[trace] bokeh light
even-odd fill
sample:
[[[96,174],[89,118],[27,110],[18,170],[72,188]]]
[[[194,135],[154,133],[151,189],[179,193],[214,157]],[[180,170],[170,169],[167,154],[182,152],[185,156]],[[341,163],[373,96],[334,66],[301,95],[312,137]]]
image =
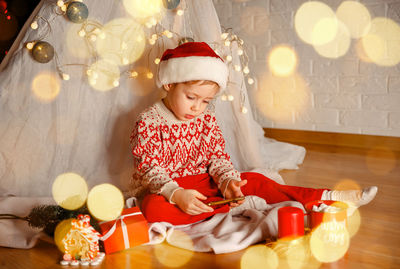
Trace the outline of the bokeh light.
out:
[[[300,38],[305,42],[309,44],[321,45],[330,41],[335,37],[337,29],[335,27],[335,20],[336,16],[332,9],[327,5],[318,1],[310,1],[304,3],[300,6],[296,12],[295,17],[295,28],[296,32]],[[328,25],[328,29],[323,28]]]
[[[68,210],[74,210],[79,208],[83,206],[86,201],[87,196],[88,192],[88,188],[85,180],[79,175],[75,173],[65,173],[58,176],[55,180],[52,186],[52,193],[53,197],[57,204],[64,208]]]
[[[400,62],[400,26],[394,21],[390,19],[381,17],[376,17],[371,22],[371,26],[369,31],[366,35],[362,37],[362,42],[364,50],[366,54],[375,64],[383,66],[394,66]]]
[[[119,81],[120,76],[120,72],[118,66],[111,62],[106,60],[99,60],[91,65],[87,72],[89,83],[94,89],[101,91],[107,91],[116,87],[114,84],[115,81]]]
[[[297,239],[293,240],[278,239],[274,245],[273,243],[272,250],[278,255],[279,261],[279,268],[283,268],[298,269],[307,267],[308,268],[318,268],[316,267],[310,267],[313,260],[311,254],[309,246],[309,236],[304,236]]]
[[[278,268],[279,262],[277,254],[270,248],[264,245],[254,245],[247,248],[241,258],[240,263],[240,269],[247,269],[260,268],[260,266],[271,269]]]
[[[397,162],[395,153],[390,149],[387,147],[382,146],[378,147],[378,146],[371,149],[367,152],[366,159],[366,164],[368,168],[373,174],[378,175],[380,176],[389,174],[395,167]]]
[[[334,38],[330,41],[324,44],[320,45],[315,45],[314,43],[314,48],[318,54],[324,57],[329,58],[338,58],[346,54],[349,48],[350,48],[351,40],[350,34],[347,28],[341,21],[337,21],[337,32]]]
[[[355,181],[351,179],[345,179],[341,180],[331,189],[336,190],[341,190],[339,191],[346,190],[360,190],[361,188],[359,184]]]
[[[347,217],[347,229],[349,233],[349,236],[352,237],[357,233],[360,227],[361,223],[361,215],[359,210],[355,208],[354,213]]]
[[[318,261],[327,263],[336,261],[342,258],[348,250],[350,242],[350,237],[348,231],[344,225],[339,225],[333,221],[323,223],[313,230],[310,240],[310,245],[311,251],[313,255]]]
[[[291,74],[295,71],[297,64],[297,56],[293,48],[291,48],[287,46],[282,45],[277,47],[273,48],[269,55],[268,60],[269,67],[272,73],[277,76],[287,76]]]
[[[353,1],[343,1],[339,6],[336,11],[336,15],[339,20],[345,24],[352,38],[359,38],[365,35],[368,31],[370,26],[371,18],[370,14],[368,10],[364,5],[359,2]]]
[[[39,100],[44,103],[48,103],[54,100],[58,95],[60,91],[60,81],[56,73],[45,71],[42,72],[36,75],[32,82],[32,91],[35,97]]]
[[[372,61],[368,56],[365,51],[363,46],[362,39],[358,39],[355,43],[355,51],[360,60],[367,63],[371,63]]]
[[[69,24],[70,26],[65,36],[66,40],[65,41],[66,46],[70,55],[82,59],[87,59],[93,57],[93,52],[90,51],[90,48],[87,43],[86,39],[82,37],[78,34],[81,28],[81,24]]]
[[[106,183],[95,186],[91,189],[88,195],[87,202],[87,206],[90,212],[96,219],[104,221],[108,221],[113,220],[120,216],[124,206],[124,200],[122,192],[118,188],[111,184]]]
[[[145,36],[142,25],[139,24],[132,19],[126,18],[119,18],[114,20],[113,20],[104,25],[102,32],[104,34],[104,38],[98,38],[96,42],[96,48],[99,55],[104,59],[117,65],[126,65],[134,62],[141,57],[145,48]]]
[[[2,14],[0,14],[0,41],[5,41],[9,40],[14,37],[17,33],[18,29],[18,22],[15,16],[11,15],[8,16],[10,16],[9,20],[6,15]]]
[[[174,268],[181,267],[188,263],[192,257],[194,253],[193,251],[175,247],[171,245],[164,243],[162,244],[158,244],[154,245],[154,252],[155,256],[157,259],[163,266],[170,267]]]
[[[172,245],[177,246],[181,248],[190,250],[194,250],[194,245],[192,240],[189,235],[188,235],[183,231],[178,230],[174,230],[169,238],[169,243]]]
[[[303,78],[295,72],[294,74],[284,77],[280,77],[269,74],[262,78],[259,89],[256,94],[256,103],[257,107],[266,117],[275,121],[282,122],[292,121],[294,112],[298,112],[301,113],[305,108],[308,103],[309,97],[309,91]]]
[[[123,4],[127,12],[136,19],[139,20],[143,20],[143,21],[151,17],[155,17],[159,19],[161,15],[162,16],[164,9],[163,5],[162,0],[123,0]]]

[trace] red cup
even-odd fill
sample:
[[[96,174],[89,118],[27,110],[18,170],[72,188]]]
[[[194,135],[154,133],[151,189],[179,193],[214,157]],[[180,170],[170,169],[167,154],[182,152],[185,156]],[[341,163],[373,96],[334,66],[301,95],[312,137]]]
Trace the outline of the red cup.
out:
[[[285,238],[290,239],[303,236],[304,234],[304,215],[303,211],[299,208],[295,207],[287,207],[283,207],[278,210],[278,238]]]
[[[309,226],[312,230],[313,229],[317,228],[321,223],[333,221],[343,223],[347,226],[347,211],[348,205],[344,202],[328,200],[317,200],[308,203],[304,206],[309,216],[308,220]],[[321,206],[319,205],[324,204],[337,207],[339,210],[336,212],[317,212],[312,210],[313,206]]]

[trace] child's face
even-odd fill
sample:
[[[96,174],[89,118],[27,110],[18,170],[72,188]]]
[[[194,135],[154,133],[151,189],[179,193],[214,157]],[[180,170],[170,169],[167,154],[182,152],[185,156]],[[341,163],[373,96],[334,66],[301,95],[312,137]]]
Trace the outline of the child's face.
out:
[[[172,111],[177,119],[184,121],[190,120],[198,116],[204,112],[208,105],[210,101],[214,98],[217,93],[219,88],[216,84],[202,83],[178,83],[174,84],[164,85],[165,90],[167,91],[167,95],[164,100],[166,105],[168,109]]]

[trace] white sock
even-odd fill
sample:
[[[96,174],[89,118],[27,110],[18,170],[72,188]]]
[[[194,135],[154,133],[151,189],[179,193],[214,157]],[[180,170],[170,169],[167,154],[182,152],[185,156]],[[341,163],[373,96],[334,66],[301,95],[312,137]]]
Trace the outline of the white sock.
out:
[[[324,191],[321,198],[323,200],[331,200],[347,202],[356,207],[362,206],[367,204],[373,200],[376,195],[378,188],[375,186],[370,186],[372,187],[365,188],[362,190],[345,190],[341,191],[337,190],[329,191]]]

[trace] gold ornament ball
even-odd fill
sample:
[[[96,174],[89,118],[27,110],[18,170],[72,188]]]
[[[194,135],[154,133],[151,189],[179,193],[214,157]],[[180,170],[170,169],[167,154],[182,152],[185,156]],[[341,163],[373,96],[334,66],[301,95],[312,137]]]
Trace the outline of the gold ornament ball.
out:
[[[46,63],[52,60],[54,56],[54,49],[52,45],[51,45],[47,42],[43,41],[39,41],[33,46],[32,51],[32,57],[38,62],[42,63]]]

